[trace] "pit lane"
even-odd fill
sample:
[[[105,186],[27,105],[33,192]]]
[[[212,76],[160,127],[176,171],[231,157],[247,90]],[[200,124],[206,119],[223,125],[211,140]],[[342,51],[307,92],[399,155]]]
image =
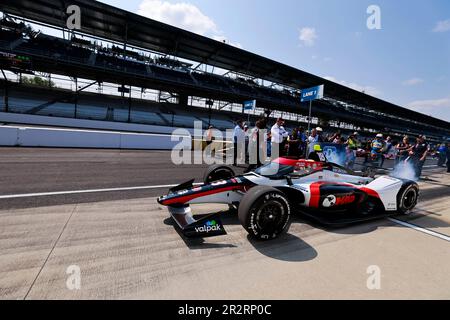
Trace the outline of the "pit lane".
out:
[[[450,298],[450,278],[447,267],[450,262],[449,243],[385,219],[346,228],[326,229],[296,216],[288,235],[269,244],[250,241],[234,215],[226,215],[223,220],[229,235],[202,241],[185,241],[176,233],[166,210],[155,203],[155,197],[166,190],[147,189],[16,198],[0,200],[0,299],[147,298],[199,299],[204,298],[242,299],[361,298],[387,299],[422,298]],[[0,195],[9,195],[74,190],[85,190],[157,185],[168,185],[202,176],[204,166],[172,167],[166,152],[123,152],[107,150],[21,149],[2,149],[0,153]],[[413,215],[400,219],[440,233],[450,235],[450,178],[443,170],[432,167],[424,170],[425,180],[420,182],[422,193],[421,202]],[[81,290],[69,290],[66,286],[67,266],[78,265],[81,271]],[[378,265],[382,273],[381,290],[367,289],[367,267]],[[223,206],[195,206],[197,213],[222,210]]]

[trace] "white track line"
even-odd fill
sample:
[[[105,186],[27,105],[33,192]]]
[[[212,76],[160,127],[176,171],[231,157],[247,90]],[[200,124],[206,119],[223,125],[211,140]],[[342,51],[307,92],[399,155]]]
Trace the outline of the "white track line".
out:
[[[155,186],[144,186],[132,187],[118,188],[98,189],[82,190],[70,191],[48,192],[39,193],[21,194],[6,195],[0,196],[0,199],[11,199],[18,198],[35,197],[39,197],[59,195],[81,194],[90,193],[113,192],[122,191],[145,190],[155,189],[172,188],[179,185],[157,185]],[[201,185],[201,183],[197,183],[193,185]]]
[[[178,186],[178,183],[173,185],[164,185],[148,186],[144,186],[121,188],[94,189],[88,190],[65,191],[51,192],[36,193],[24,194],[20,194],[6,195],[0,196],[0,200],[3,199],[26,198],[29,197],[39,197],[59,195],[81,194],[90,193],[113,192],[122,191],[145,190],[171,188]],[[201,183],[197,183],[193,185],[196,186],[201,185]],[[434,166],[428,166],[431,167],[436,167]]]
[[[450,236],[447,236],[443,234],[429,230],[430,229],[423,228],[413,224],[399,220],[392,218],[388,218],[388,220],[395,223],[415,230],[434,237],[450,242]]]

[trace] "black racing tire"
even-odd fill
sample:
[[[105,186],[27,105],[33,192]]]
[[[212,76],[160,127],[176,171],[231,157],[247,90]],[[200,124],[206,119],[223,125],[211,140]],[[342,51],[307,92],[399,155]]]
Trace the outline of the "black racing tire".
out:
[[[405,185],[400,191],[397,197],[397,203],[398,213],[407,215],[408,214],[414,209],[417,204],[419,196],[419,189],[417,185],[418,184],[412,183],[411,184]]]
[[[285,194],[275,188],[266,186],[256,186],[247,192],[242,199],[238,211],[238,215],[240,223],[253,239],[265,241],[274,239],[287,232],[290,226],[290,218],[291,210],[289,201]]]
[[[211,166],[206,170],[204,174],[203,181],[205,184],[209,184],[216,181],[223,180],[227,180],[232,178],[235,176],[235,172],[230,167],[223,165],[214,165],[212,166]]]

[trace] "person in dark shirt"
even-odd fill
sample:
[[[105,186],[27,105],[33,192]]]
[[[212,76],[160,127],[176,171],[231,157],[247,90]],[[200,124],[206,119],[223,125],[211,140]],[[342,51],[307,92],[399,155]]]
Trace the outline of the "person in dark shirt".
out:
[[[425,161],[429,151],[429,146],[427,142],[426,141],[426,137],[424,136],[419,136],[417,140],[417,142],[409,151],[410,157],[414,166],[417,178],[420,178]]]
[[[305,155],[304,154],[305,149],[306,145],[305,141],[306,139],[303,128],[299,127],[294,129],[289,137],[288,142],[289,147],[288,150],[288,155],[292,157],[295,157],[300,158]]]

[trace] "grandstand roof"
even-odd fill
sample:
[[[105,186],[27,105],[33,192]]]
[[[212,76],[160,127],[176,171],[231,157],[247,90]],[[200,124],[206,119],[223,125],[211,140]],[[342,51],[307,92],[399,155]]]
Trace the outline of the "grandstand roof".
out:
[[[78,5],[82,12],[81,32],[134,46],[159,52],[237,72],[302,89],[321,84],[325,84],[325,96],[352,104],[369,108],[376,111],[416,121],[428,125],[444,128],[448,128],[450,123],[393,104],[300,70],[255,54],[206,37],[153,20],[93,0],[2,0],[1,10],[14,15],[60,27],[66,27],[66,8],[70,5]]]

